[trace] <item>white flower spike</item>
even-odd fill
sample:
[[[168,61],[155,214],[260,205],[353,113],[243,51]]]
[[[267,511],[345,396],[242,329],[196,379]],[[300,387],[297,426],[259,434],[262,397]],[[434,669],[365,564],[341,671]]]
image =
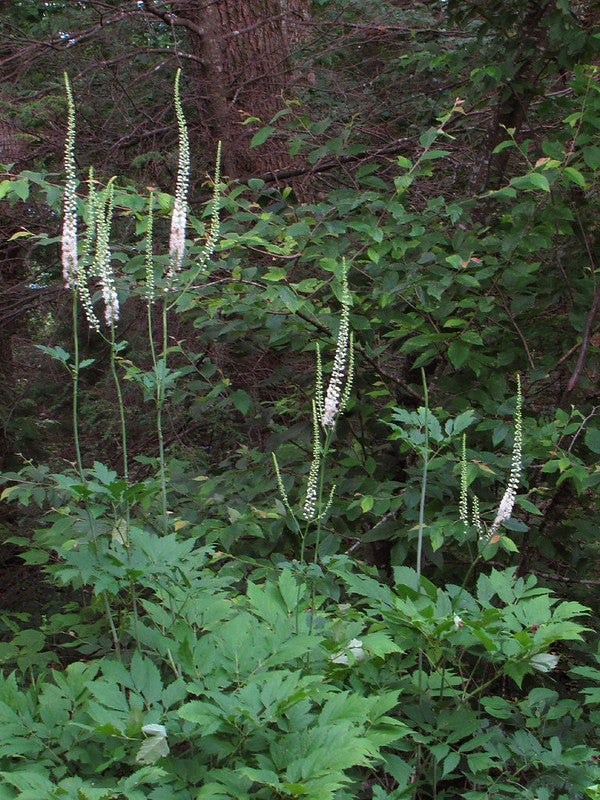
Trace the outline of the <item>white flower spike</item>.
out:
[[[187,199],[189,187],[190,161],[189,141],[186,122],[181,103],[179,88],[181,70],[177,69],[174,91],[174,101],[179,134],[179,152],[177,182],[173,211],[171,219],[171,226],[169,246],[169,256],[168,279],[172,278],[174,273],[180,269],[183,260],[185,243],[185,233],[187,221]]]
[[[351,386],[353,361],[352,355],[350,355],[349,365],[350,369],[346,368],[352,341],[349,330],[349,314],[351,299],[347,281],[347,269],[344,262],[343,272],[342,299],[341,297],[342,309],[338,334],[337,343],[332,372],[323,404],[323,408],[321,416],[321,424],[324,429],[333,428],[348,398],[349,391],[343,390],[344,379],[346,379],[346,387]]]
[[[69,288],[77,284],[78,270],[77,243],[77,212],[76,189],[76,171],[74,154],[75,132],[75,108],[70,83],[66,72],[64,78],[67,98],[68,114],[67,130],[64,159],[66,178],[63,218],[61,257],[65,287]]]
[[[490,528],[486,538],[490,540],[495,536],[496,532],[500,525],[511,517],[516,497],[520,479],[522,463],[522,393],[521,389],[520,376],[517,374],[517,395],[514,422],[515,420],[515,426],[511,470],[507,487],[499,506],[495,519]]]

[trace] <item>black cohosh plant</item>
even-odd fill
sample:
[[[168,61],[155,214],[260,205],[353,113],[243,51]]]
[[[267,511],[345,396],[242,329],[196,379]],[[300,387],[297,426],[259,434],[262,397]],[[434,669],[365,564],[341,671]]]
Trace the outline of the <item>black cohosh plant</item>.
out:
[[[154,199],[152,191],[149,198],[145,242],[146,283],[144,292],[146,303],[152,371],[144,374],[121,355],[127,343],[117,340],[117,327],[120,309],[117,282],[111,255],[110,238],[114,207],[114,178],[110,179],[105,188],[98,191],[92,168],[87,182],[86,227],[82,247],[78,245],[77,183],[75,165],[75,108],[69,80],[65,74],[68,116],[65,146],[65,189],[61,257],[65,287],[71,289],[73,301],[73,359],[50,348],[44,348],[60,360],[71,372],[73,387],[73,429],[77,471],[81,482],[83,499],[93,550],[98,534],[98,521],[89,501],[91,478],[82,461],[79,431],[79,372],[91,364],[91,360],[80,361],[77,317],[80,303],[90,329],[108,342],[110,349],[110,368],[115,387],[120,424],[123,486],[112,504],[113,535],[123,546],[129,565],[128,571],[136,643],[139,648],[137,592],[131,560],[131,499],[134,495],[129,484],[129,464],[126,417],[121,384],[122,377],[135,380],[152,396],[155,407],[161,509],[160,528],[164,536],[169,532],[167,487],[163,433],[163,412],[173,379],[168,363],[168,315],[179,297],[204,270],[218,240],[220,150],[218,146],[210,227],[203,252],[182,286],[176,281],[184,260],[190,161],[189,141],[179,93],[180,70],[175,77],[174,98],[179,134],[179,152],[177,182],[171,220],[168,265],[165,275],[156,279],[152,244]],[[120,653],[120,643],[106,588],[101,593],[111,630],[115,652]],[[154,341],[152,316],[155,303],[161,307],[162,337],[158,347]],[[103,323],[94,303],[92,282],[97,280],[104,309]]]
[[[285,507],[289,513],[293,526],[301,538],[300,561],[303,562],[306,539],[311,525],[316,525],[316,531],[313,561],[317,563],[322,522],[330,509],[335,490],[335,486],[326,494],[324,484],[327,457],[330,451],[337,419],[345,410],[350,397],[354,368],[354,349],[353,334],[349,328],[351,297],[348,285],[346,265],[344,261],[341,274],[342,287],[341,300],[342,309],[340,317],[335,354],[327,390],[324,394],[321,355],[318,342],[316,348],[316,378],[315,397],[312,403],[312,455],[302,512],[302,523],[290,504],[283,482],[276,454],[272,454],[279,490]]]

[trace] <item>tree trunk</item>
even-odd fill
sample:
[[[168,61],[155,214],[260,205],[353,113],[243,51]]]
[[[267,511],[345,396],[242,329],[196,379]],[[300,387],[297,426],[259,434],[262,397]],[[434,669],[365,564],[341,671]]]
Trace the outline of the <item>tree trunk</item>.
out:
[[[507,148],[494,155],[493,150],[505,136],[506,129],[512,129],[516,138],[526,120],[529,107],[538,90],[534,65],[536,57],[543,51],[545,44],[539,25],[546,14],[554,5],[554,0],[530,0],[526,5],[521,27],[518,46],[514,55],[514,60],[519,66],[512,81],[502,84],[498,90],[499,97],[490,129],[486,150],[488,157],[482,189],[499,186],[504,178],[509,162],[511,151]]]
[[[173,7],[173,16],[191,23],[186,29],[191,53],[194,57],[191,70],[197,119],[190,121],[190,128],[200,133],[201,139],[213,149],[219,139],[223,144],[224,171],[232,177],[247,177],[280,168],[287,163],[285,147],[274,136],[264,147],[250,148],[250,140],[253,134],[285,106],[286,97],[290,96],[294,75],[291,59],[294,47],[301,41],[309,8],[309,0],[179,0]],[[257,117],[261,122],[242,125],[248,117]]]

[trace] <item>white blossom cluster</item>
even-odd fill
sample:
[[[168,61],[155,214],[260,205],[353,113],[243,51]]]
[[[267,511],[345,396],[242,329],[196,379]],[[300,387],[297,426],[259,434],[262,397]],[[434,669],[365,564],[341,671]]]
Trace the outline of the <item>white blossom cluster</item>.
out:
[[[476,530],[480,539],[488,541],[492,540],[497,541],[497,531],[500,526],[511,517],[516,498],[522,470],[522,406],[523,400],[521,387],[520,376],[517,374],[517,391],[514,421],[515,425],[510,474],[507,487],[501,500],[494,520],[489,529],[485,530],[481,520],[478,496],[474,495],[472,501],[471,523]],[[459,517],[466,527],[469,523],[468,514],[466,449],[465,437],[463,437],[461,461],[460,484]]]
[[[185,233],[187,221],[187,200],[189,187],[190,157],[189,140],[186,121],[184,116],[179,93],[180,70],[178,69],[175,80],[174,101],[179,134],[179,145],[178,168],[176,190],[170,230],[169,253],[170,258],[167,277],[171,279],[174,273],[180,269],[183,260],[185,245]]]
[[[321,424],[324,429],[333,428],[339,414],[343,412],[348,401],[351,389],[353,376],[353,342],[349,327],[349,316],[351,300],[347,282],[347,272],[344,264],[342,298],[341,296],[342,310],[338,333],[336,349],[332,371],[325,398],[321,400],[320,394],[321,390],[320,363],[317,364],[317,392]]]
[[[111,263],[111,252],[109,242],[112,217],[114,192],[112,179],[106,190],[97,199],[96,204],[97,234],[95,265],[95,270],[99,276],[105,308],[105,315],[106,323],[110,326],[115,325],[119,318],[119,303],[116,290],[114,273]]]
[[[199,270],[203,270],[206,264],[214,251],[219,235],[220,228],[219,205],[219,186],[221,163],[221,142],[219,141],[217,147],[214,181],[214,190],[211,205],[211,216],[209,230],[203,251],[198,260],[197,266]]]
[[[312,457],[307,483],[305,499],[302,509],[302,515],[307,522],[321,520],[327,515],[334,497],[335,485],[331,488],[328,498],[325,502],[322,493],[322,463],[330,441],[330,435],[340,414],[345,410],[351,393],[354,362],[353,355],[353,338],[349,328],[349,313],[351,298],[347,283],[347,272],[345,262],[343,268],[341,301],[342,309],[332,372],[326,395],[324,397],[320,348],[316,345],[316,388],[312,411],[313,429]],[[297,520],[289,502],[283,483],[275,454],[273,455],[278,487],[285,506],[298,527]],[[325,444],[323,444],[321,426],[325,432]]]
[[[520,376],[517,376],[517,399],[515,413],[515,428],[513,446],[511,469],[508,484],[499,506],[497,514],[488,533],[488,538],[492,537],[500,525],[511,517],[520,480],[522,461],[522,397],[520,380]]]
[[[313,400],[313,449],[312,458],[307,485],[305,501],[303,508],[303,515],[306,520],[310,520],[315,519],[316,515],[317,499],[317,488],[320,468],[321,456],[321,446],[316,405]]]
[[[146,294],[148,301],[152,303],[154,300],[155,284],[152,245],[153,229],[153,216],[154,194],[151,187],[148,206],[148,212],[146,225],[145,242],[145,266]]]
[[[109,243],[113,204],[113,180],[101,194],[95,192],[93,174],[91,169],[88,182],[87,228],[82,257],[78,256],[76,178],[74,150],[75,142],[75,111],[72,93],[68,78],[65,73],[65,84],[68,109],[67,132],[65,144],[65,165],[66,179],[63,218],[61,256],[65,287],[76,289],[81,300],[89,327],[100,333],[100,324],[93,307],[88,282],[89,273],[99,276],[103,298],[105,303],[105,316],[107,324],[113,326],[119,318],[119,304],[112,267]],[[87,264],[94,237],[96,241],[95,254],[92,267],[88,269]]]
[[[77,254],[77,224],[76,173],[74,153],[75,133],[75,117],[74,104],[70,84],[65,74],[65,83],[68,107],[67,133],[65,143],[65,154],[64,158],[66,177],[63,217],[61,257],[64,282],[67,289],[77,284],[78,261]]]
[[[466,529],[468,526],[468,496],[467,491],[468,489],[466,451],[466,437],[463,433],[462,440],[461,465],[460,480],[459,517]]]

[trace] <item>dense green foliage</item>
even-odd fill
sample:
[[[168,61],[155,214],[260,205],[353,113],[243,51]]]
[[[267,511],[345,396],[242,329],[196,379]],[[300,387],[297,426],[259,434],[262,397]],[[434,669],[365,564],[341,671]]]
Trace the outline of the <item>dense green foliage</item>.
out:
[[[155,70],[157,54],[171,66],[174,44],[163,24],[135,3],[114,42],[104,28],[81,49],[49,48],[10,93],[13,124],[68,129],[63,89],[47,70],[69,68],[77,110],[79,257],[86,267],[101,333],[88,329],[83,282],[64,290],[59,256],[65,183],[58,164],[63,145],[33,158],[24,170],[7,165],[0,194],[27,286],[25,319],[0,398],[6,447],[1,475],[8,606],[1,614],[0,800],[203,800],[297,798],[316,800],[568,799],[600,797],[598,593],[598,310],[599,36],[591,3],[344,3],[314,2],[310,33],[295,53],[312,78],[290,89],[283,108],[269,121],[246,112],[243,123],[256,154],[285,143],[291,155],[287,170],[192,182],[185,255],[179,271],[167,242],[176,198],[145,180],[182,194],[186,135],[182,113],[168,109],[174,69]],[[79,3],[71,19],[65,3],[18,2],[3,23],[29,26],[30,41],[91,25],[100,9],[110,22],[115,3]],[[328,383],[347,317],[354,339],[354,377],[344,413],[327,426],[318,365]],[[129,167],[122,126],[134,124],[138,108],[167,120],[160,157],[136,142]],[[113,270],[121,317],[104,322],[103,268]],[[493,526],[506,487],[520,473],[513,515]],[[129,86],[126,115],[109,112],[111,88]],[[31,583],[33,598],[11,581],[11,569]],[[102,137],[120,135],[112,165]],[[85,177],[89,163],[100,166],[97,184]],[[201,164],[212,175],[214,142]],[[194,93],[181,76],[183,108]],[[192,146],[201,128],[189,114]],[[86,78],[97,61],[108,74]]]

